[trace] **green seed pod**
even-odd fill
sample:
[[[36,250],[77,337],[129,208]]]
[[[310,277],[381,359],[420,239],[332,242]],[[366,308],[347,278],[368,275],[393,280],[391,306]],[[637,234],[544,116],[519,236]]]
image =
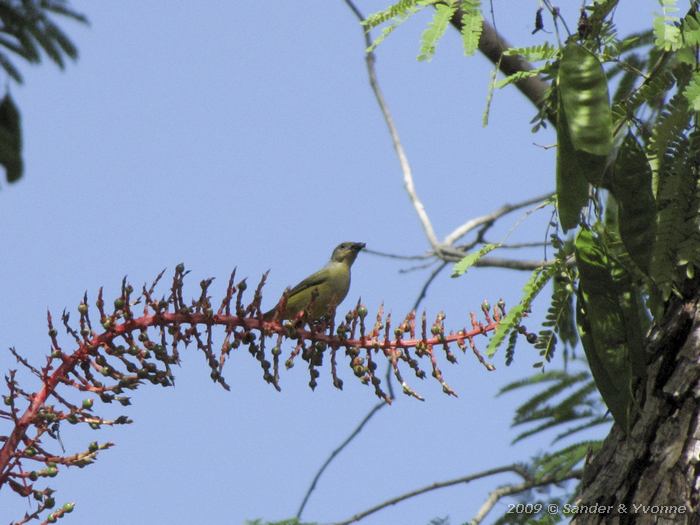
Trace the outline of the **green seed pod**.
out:
[[[606,156],[612,151],[612,114],[609,101],[608,85],[604,70],[597,57],[583,46],[572,42],[563,49],[559,69],[558,86],[564,112],[565,112],[572,145],[577,150],[599,156]]]

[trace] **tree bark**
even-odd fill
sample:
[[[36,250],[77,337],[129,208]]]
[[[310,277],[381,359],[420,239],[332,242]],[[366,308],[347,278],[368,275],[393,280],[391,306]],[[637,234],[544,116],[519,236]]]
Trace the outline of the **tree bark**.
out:
[[[691,299],[673,301],[662,321],[652,332],[647,340],[646,351],[650,357],[646,378],[635,387],[636,408],[632,409],[629,433],[615,425],[599,450],[586,464],[572,523],[576,525],[679,524],[700,524],[700,298],[696,285]],[[486,21],[479,45],[479,50],[507,75],[533,67],[521,57],[506,57],[501,54],[510,46]],[[548,85],[537,76],[516,83],[516,87],[539,109]],[[451,24],[461,31],[461,13],[457,13]],[[608,12],[618,3],[609,2]]]
[[[650,523],[667,524],[700,524],[699,488],[700,436],[700,314],[697,307],[700,300],[697,296],[693,300],[678,301],[668,310],[661,323],[651,334],[648,340],[647,349],[652,358],[647,368],[647,378],[637,386],[635,399],[639,400],[639,407],[634,411],[628,435],[616,424],[599,451],[585,467],[580,489],[579,508],[572,522],[577,525]]]

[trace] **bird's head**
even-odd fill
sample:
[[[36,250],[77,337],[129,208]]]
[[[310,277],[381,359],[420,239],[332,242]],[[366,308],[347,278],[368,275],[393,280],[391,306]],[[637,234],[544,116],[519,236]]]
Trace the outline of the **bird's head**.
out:
[[[344,262],[349,265],[352,265],[356,258],[358,253],[365,247],[365,243],[353,242],[343,242],[336,247],[332,253],[331,260],[335,262]]]

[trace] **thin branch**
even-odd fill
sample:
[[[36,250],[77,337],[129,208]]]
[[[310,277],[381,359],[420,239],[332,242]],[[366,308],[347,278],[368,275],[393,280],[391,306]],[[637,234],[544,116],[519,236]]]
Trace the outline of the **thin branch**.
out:
[[[432,253],[420,255],[405,255],[397,254],[364,248],[363,253],[365,253],[382,257],[401,260],[423,260],[430,259],[434,256]]]
[[[451,233],[445,237],[443,243],[447,245],[452,245],[471,231],[484,224],[492,223],[499,218],[513,211],[544,201],[554,195],[550,192],[545,194],[512,204],[506,204],[488,214],[471,219],[457,228]]]
[[[532,271],[543,266],[547,266],[551,264],[551,262],[543,260],[527,260],[511,259],[487,256],[480,259],[473,265],[477,267],[488,267],[508,269],[524,271]]]
[[[511,496],[541,486],[553,484],[572,479],[580,479],[582,474],[582,470],[574,470],[563,476],[545,476],[535,481],[527,481],[514,485],[503,486],[493,490],[472,520],[469,521],[469,525],[478,525],[487,515],[493,508],[498,501],[504,497]]]
[[[499,249],[513,249],[534,248],[541,248],[547,245],[547,243],[540,241],[536,241],[534,242],[510,243],[504,243],[499,246]]]
[[[352,442],[363,429],[372,417],[381,409],[388,405],[383,401],[376,404],[368,413],[354,430],[329,456],[320,468],[314,477],[312,482],[308,489],[300,506],[295,517],[299,520],[312,493],[315,489],[320,478],[323,473],[330,464],[340,452]]]
[[[378,82],[375,66],[376,57],[373,52],[369,52],[364,55],[370,84],[389,131],[393,146],[397,155],[403,176],[404,186],[411,202],[417,214],[429,243],[434,250],[439,251],[440,244],[424,206],[417,194],[410,165],[388,106]],[[351,0],[344,0],[345,4],[351,9],[360,22],[364,21],[364,17]],[[363,31],[366,49],[370,47],[372,42],[368,32]]]
[[[479,472],[458,478],[441,482],[436,482],[432,484],[403,494],[385,501],[357,514],[346,520],[334,523],[333,525],[347,525],[361,520],[368,516],[385,508],[396,504],[400,502],[428,492],[439,489],[459,484],[466,483],[487,477],[503,473],[510,472],[517,474],[532,484],[537,483],[532,481],[522,466],[516,464],[512,464]]]
[[[412,309],[415,312],[424,298],[426,297],[428,288],[430,287],[432,283],[442,270],[448,265],[448,261],[443,261],[431,274],[421,289]]]

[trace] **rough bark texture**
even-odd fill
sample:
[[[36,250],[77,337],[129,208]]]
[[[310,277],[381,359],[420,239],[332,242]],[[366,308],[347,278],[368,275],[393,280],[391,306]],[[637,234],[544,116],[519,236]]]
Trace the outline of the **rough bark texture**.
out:
[[[650,523],[671,524],[699,524],[700,520],[698,465],[700,461],[700,315],[698,309],[698,298],[677,303],[669,309],[661,325],[651,334],[647,347],[651,360],[647,368],[647,378],[637,386],[636,397],[640,405],[633,415],[628,436],[616,425],[605,441],[602,448],[586,466],[581,486],[580,505],[604,507],[581,509],[572,522],[578,525]]]

